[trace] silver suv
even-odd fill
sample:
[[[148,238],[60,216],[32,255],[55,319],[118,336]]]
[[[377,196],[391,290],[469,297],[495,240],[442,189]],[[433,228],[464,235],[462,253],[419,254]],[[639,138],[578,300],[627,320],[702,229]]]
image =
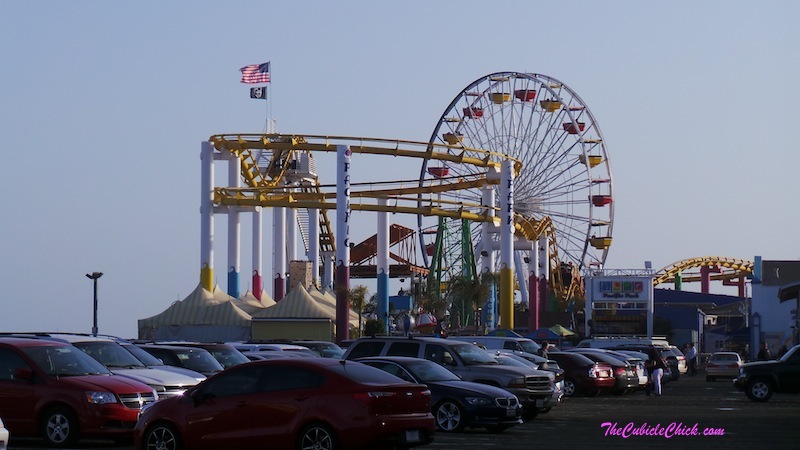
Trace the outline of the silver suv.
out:
[[[500,364],[481,348],[471,343],[431,337],[382,337],[359,338],[348,346],[343,358],[350,360],[373,356],[402,356],[422,358],[439,363],[465,380],[501,387],[517,396],[524,408],[523,420],[533,419],[540,411],[548,410],[559,402],[554,385],[554,375],[550,372]]]

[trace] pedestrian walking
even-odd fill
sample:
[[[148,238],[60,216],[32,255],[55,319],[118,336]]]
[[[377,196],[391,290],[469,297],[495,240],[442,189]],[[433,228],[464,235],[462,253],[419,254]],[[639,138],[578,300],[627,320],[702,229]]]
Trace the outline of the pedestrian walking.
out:
[[[666,365],[659,352],[656,348],[650,348],[648,351],[648,359],[646,362],[646,367],[648,374],[648,383],[645,389],[646,395],[650,397],[653,393],[656,396],[662,396],[662,379]]]
[[[757,358],[759,361],[764,361],[771,360],[772,356],[770,351],[766,342],[762,342],[761,347],[758,353]]]
[[[693,376],[697,374],[696,364],[697,354],[696,350],[693,343],[689,343],[687,352],[685,353],[685,357],[687,361],[688,367],[688,374]]]

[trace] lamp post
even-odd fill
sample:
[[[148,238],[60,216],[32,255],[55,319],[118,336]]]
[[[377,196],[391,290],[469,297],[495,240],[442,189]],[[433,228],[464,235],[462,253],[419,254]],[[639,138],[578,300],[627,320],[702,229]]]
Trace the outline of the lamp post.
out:
[[[97,322],[98,294],[97,296],[98,290],[97,286],[98,280],[103,274],[102,272],[93,272],[90,274],[86,274],[86,277],[93,280],[93,320],[92,335],[97,337],[98,329]]]

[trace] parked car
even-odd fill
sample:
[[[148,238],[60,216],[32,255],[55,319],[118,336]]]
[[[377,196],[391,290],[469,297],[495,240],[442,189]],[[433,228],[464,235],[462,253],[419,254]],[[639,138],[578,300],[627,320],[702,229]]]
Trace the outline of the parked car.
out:
[[[596,362],[579,353],[571,352],[549,352],[548,357],[557,361],[560,367],[565,370],[564,389],[564,395],[568,397],[576,395],[580,393],[585,395],[592,396],[597,395],[603,392],[610,392],[614,387],[616,383],[611,365],[604,363]]]
[[[180,367],[198,372],[208,377],[222,371],[224,368],[220,362],[216,359],[206,350],[202,348],[155,344],[140,344],[138,347],[170,366]]]
[[[320,357],[320,354],[306,347],[292,344],[278,343],[246,343],[233,342],[228,343],[241,352],[288,352],[307,357]]]
[[[568,351],[582,354],[596,362],[604,362],[608,364],[612,367],[614,377],[616,381],[614,387],[611,392],[619,395],[623,395],[639,388],[639,378],[637,373],[635,367],[626,361],[622,361],[611,355],[601,349],[594,349],[576,348]]]
[[[181,367],[166,365],[159,359],[155,357],[138,346],[126,341],[119,341],[120,345],[132,354],[147,367],[161,369],[189,376],[198,380],[198,382],[205,380],[207,378],[204,374],[188,369]]]
[[[158,397],[153,388],[130,378],[114,374],[101,364],[79,349],[67,343],[44,339],[12,337],[0,337],[0,416],[15,436],[42,437],[49,446],[58,447],[72,446],[82,437],[101,437],[113,439],[130,439],[132,428],[142,407],[156,401]]]
[[[718,378],[731,378],[735,379],[739,374],[739,370],[744,363],[739,354],[735,352],[715,352],[710,357],[706,365],[706,381],[713,381]]]
[[[579,351],[595,351],[604,353],[617,359],[628,363],[633,367],[638,378],[638,388],[644,388],[648,382],[648,376],[645,365],[647,359],[647,355],[636,352],[638,354],[633,354],[626,352],[622,352],[608,349],[594,348],[583,348]]]
[[[612,350],[632,350],[648,354],[650,349],[655,348],[659,353],[662,359],[669,369],[665,370],[662,378],[662,382],[674,381],[679,379],[680,373],[677,356],[665,345],[642,345],[629,344],[613,347],[606,347]]]
[[[501,365],[484,350],[471,343],[448,339],[423,337],[375,336],[358,339],[349,346],[345,352],[344,358],[353,360],[373,356],[403,356],[420,358],[430,360],[442,365],[465,380],[497,386],[507,390],[516,396],[523,405],[523,420],[534,419],[538,413],[553,407],[561,400],[561,393],[556,389],[553,372]]]
[[[227,369],[231,367],[249,362],[250,360],[232,345],[224,343],[209,343],[191,342],[177,341],[175,342],[155,342],[157,343],[199,348],[205,349]]]
[[[88,334],[72,333],[53,333],[48,335],[47,339],[55,339],[70,343],[83,351],[105,366],[113,373],[125,376],[146,384],[155,389],[160,398],[180,395],[188,388],[195,385],[199,382],[197,378],[158,368],[148,367],[130,353],[114,338],[93,336]]]
[[[320,358],[285,358],[252,362],[232,367],[208,379],[181,396],[160,401],[143,410],[135,427],[135,448],[140,449],[245,449],[260,448],[339,449],[374,448],[380,445],[397,445],[408,447],[426,444],[432,441],[436,426],[431,411],[431,392],[426,385],[409,383],[378,369],[357,362]]]
[[[344,349],[335,343],[326,341],[302,340],[292,341],[293,344],[306,347],[320,354],[320,356],[328,358],[341,359],[344,353]]]
[[[305,357],[291,352],[280,352],[258,351],[245,351],[241,353],[252,361],[266,360],[271,359],[294,358],[300,358]]]
[[[688,363],[684,354],[677,346],[671,345],[669,347],[673,354],[676,356],[678,369],[680,375],[685,375],[688,371]]]
[[[5,428],[5,427],[1,417],[0,420],[0,450],[7,450],[7,446],[9,441],[9,436],[10,436],[9,432],[7,428]]]
[[[734,381],[734,387],[744,391],[750,400],[761,402],[768,401],[775,392],[782,393],[800,393],[800,344],[792,348],[778,360],[762,361],[744,363],[740,368],[738,377]]]
[[[438,364],[424,359],[404,357],[370,357],[357,360],[361,363],[375,367],[409,382],[427,385],[431,392],[432,409],[438,429],[445,432],[460,431],[467,427],[472,428],[484,427],[492,432],[500,432],[514,425],[521,423],[522,407],[515,395],[501,388],[463,380],[455,374]]]

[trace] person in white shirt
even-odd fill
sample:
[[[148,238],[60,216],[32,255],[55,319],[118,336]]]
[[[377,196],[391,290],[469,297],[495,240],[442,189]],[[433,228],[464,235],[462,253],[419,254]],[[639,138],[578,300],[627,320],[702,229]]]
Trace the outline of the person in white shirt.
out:
[[[688,366],[688,375],[697,375],[696,365],[696,361],[697,353],[693,343],[688,343],[688,349],[684,355],[686,359]]]

